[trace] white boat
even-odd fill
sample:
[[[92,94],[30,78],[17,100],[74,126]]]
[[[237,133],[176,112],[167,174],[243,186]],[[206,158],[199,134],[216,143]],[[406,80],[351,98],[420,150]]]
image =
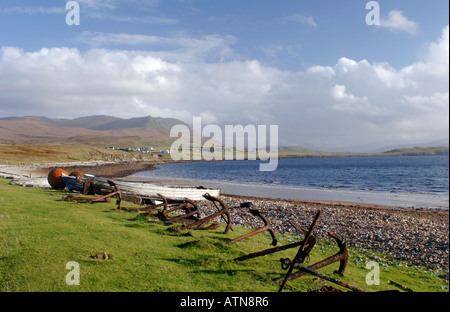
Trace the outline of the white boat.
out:
[[[220,189],[211,189],[202,187],[174,186],[166,186],[149,183],[130,182],[111,180],[111,181],[115,183],[122,193],[128,193],[153,198],[160,198],[158,194],[160,194],[168,199],[181,200],[187,198],[193,200],[202,200],[204,199],[203,195],[207,193],[214,197],[218,197],[220,194]],[[107,179],[96,177],[92,179],[92,184],[96,193],[107,193],[115,189],[109,184]]]
[[[124,182],[120,182],[116,185],[122,190],[129,191],[142,195],[150,197],[160,197],[156,194],[160,194],[167,198],[174,199],[183,199],[187,198],[193,200],[204,200],[203,195],[207,193],[214,197],[218,197],[220,194],[220,189],[211,189],[200,187],[174,186],[162,186],[154,184],[148,183]]]

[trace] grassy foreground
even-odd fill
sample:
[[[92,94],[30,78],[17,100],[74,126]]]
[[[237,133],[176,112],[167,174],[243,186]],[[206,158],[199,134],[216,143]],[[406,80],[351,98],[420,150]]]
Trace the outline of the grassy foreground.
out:
[[[251,230],[237,227],[227,235],[223,235],[223,227],[213,231],[179,231],[177,226],[164,224],[155,219],[140,216],[136,213],[114,211],[115,203],[100,203],[92,204],[61,201],[62,191],[27,188],[9,185],[8,180],[0,179],[0,292],[34,291],[47,292],[81,291],[190,292],[276,292],[280,284],[275,278],[284,277],[286,271],[281,269],[279,259],[285,257],[294,258],[297,248],[237,263],[230,260],[239,256],[269,248],[271,240],[268,234],[259,234],[234,244],[227,244],[230,240]],[[378,291],[392,289],[403,291],[407,289],[425,292],[448,291],[448,281],[437,273],[424,267],[408,266],[384,256],[350,248],[349,261],[344,278],[332,274],[338,268],[338,262],[320,270],[322,272],[369,291]],[[312,291],[326,284],[337,288],[341,287],[307,276],[287,283],[285,291]],[[339,250],[335,243],[319,240],[311,255],[310,265],[335,253]],[[380,265],[380,285],[367,286],[366,275],[370,272],[366,267],[366,261],[377,260]],[[80,285],[66,285],[66,277],[73,268],[66,269],[66,264],[71,261],[78,262],[80,270]],[[301,240],[300,236],[279,236],[280,244]],[[92,259],[92,256],[107,252],[111,258],[107,260]]]

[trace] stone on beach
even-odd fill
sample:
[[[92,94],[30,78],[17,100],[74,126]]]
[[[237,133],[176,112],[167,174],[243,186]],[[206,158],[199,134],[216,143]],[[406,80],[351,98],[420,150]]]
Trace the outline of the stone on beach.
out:
[[[438,269],[448,270],[449,262],[449,238],[448,213],[442,212],[421,212],[405,209],[390,209],[351,207],[327,206],[313,203],[307,204],[295,201],[264,199],[251,198],[253,209],[257,209],[269,219],[276,233],[285,233],[298,234],[288,221],[301,225],[307,229],[317,210],[321,208],[322,212],[314,231],[315,236],[322,239],[329,239],[328,232],[333,232],[344,237],[347,245],[361,248],[390,255],[397,259],[425,265],[431,265]],[[263,225],[260,219],[254,217],[244,208],[231,209],[233,225],[237,225],[250,228],[258,228]],[[221,199],[230,207],[236,207],[242,202],[249,202],[248,198],[236,196],[222,196]],[[206,208],[205,213],[212,213],[215,209],[206,201],[201,203],[201,206]],[[216,221],[223,222],[219,217]]]

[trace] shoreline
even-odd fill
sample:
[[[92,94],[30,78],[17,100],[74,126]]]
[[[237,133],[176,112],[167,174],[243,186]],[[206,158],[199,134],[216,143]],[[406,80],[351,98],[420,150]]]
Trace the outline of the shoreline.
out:
[[[233,196],[239,196],[270,199],[287,200],[292,200],[313,203],[335,204],[366,207],[372,207],[398,209],[445,211],[449,210],[448,196],[444,195],[422,194],[415,194],[398,192],[392,193],[388,192],[362,191],[343,189],[336,190],[332,189],[309,188],[284,185],[277,185],[221,181],[207,180],[165,179],[136,175],[132,175],[119,178],[120,180],[134,182],[145,182],[168,185],[203,186],[209,188],[221,188],[221,193]]]
[[[132,161],[109,162],[101,161],[34,164],[30,165],[0,165],[0,178],[46,178],[51,169],[58,167],[70,172],[75,171],[80,171],[98,176],[132,182],[145,182],[168,185],[177,185],[196,186],[200,185],[211,188],[220,188],[223,195],[232,196],[272,200],[271,199],[290,201],[295,201],[303,203],[324,205],[335,205],[343,207],[356,207],[366,209],[380,209],[441,212],[449,214],[449,203],[448,196],[427,194],[417,194],[416,197],[423,197],[419,202],[424,205],[415,207],[408,204],[411,200],[409,193],[394,193],[367,191],[304,188],[285,185],[257,185],[253,183],[243,183],[223,181],[175,179],[165,179],[134,175],[139,172],[157,170],[156,165],[191,162],[193,161],[175,161],[171,159],[166,160]],[[434,197],[445,197],[445,199],[440,198],[437,205],[430,207],[429,202]]]
[[[293,199],[285,199],[244,195],[233,195],[221,191],[221,199],[230,207],[237,206],[241,203],[249,201],[269,219],[276,232],[280,233],[297,234],[288,221],[307,227],[318,209],[322,210],[322,216],[318,222],[314,235],[322,239],[328,239],[328,232],[333,232],[345,237],[347,245],[357,247],[391,256],[401,261],[431,266],[438,270],[444,270],[448,275],[449,259],[449,209],[424,209],[399,207],[366,203],[356,203],[341,201]],[[31,176],[45,180],[51,168],[60,167],[68,171],[79,170],[88,173],[124,180],[137,180],[133,173],[146,170],[153,170],[157,164],[169,163],[174,161],[153,161],[149,162],[133,163],[128,162],[114,163],[96,162],[35,165],[31,166],[10,166],[0,165],[0,177],[27,177]],[[253,228],[258,228],[262,225],[244,209],[232,209],[233,224]],[[181,180],[164,179],[156,180],[152,182],[168,184],[174,183],[179,184]],[[206,213],[216,211],[207,201],[202,201],[202,206]],[[137,177],[149,181],[153,179]]]

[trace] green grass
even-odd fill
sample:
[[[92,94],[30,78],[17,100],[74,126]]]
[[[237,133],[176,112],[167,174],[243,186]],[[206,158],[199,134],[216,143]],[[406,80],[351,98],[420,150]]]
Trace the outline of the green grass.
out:
[[[273,279],[283,277],[286,272],[281,269],[279,259],[283,257],[294,258],[297,248],[237,263],[231,260],[239,256],[272,247],[270,236],[264,232],[234,244],[228,244],[228,241],[251,230],[237,227],[227,235],[223,234],[223,226],[217,230],[198,231],[190,230],[180,231],[178,226],[165,224],[155,219],[141,216],[137,213],[115,211],[115,202],[93,204],[61,201],[62,191],[20,187],[8,185],[8,180],[0,179],[0,292],[11,291],[53,292],[76,291],[91,292],[95,291],[180,292],[274,292],[278,290],[280,282]],[[382,255],[350,248],[350,258],[344,277],[334,276],[346,282],[370,291],[393,289],[404,291],[387,280],[393,281],[415,291],[448,291],[448,276],[444,277],[429,268],[406,265]],[[306,276],[287,283],[285,291],[303,291],[314,290],[323,285],[334,285]],[[314,249],[309,264],[314,263],[338,252],[334,242],[320,240]],[[368,286],[365,282],[366,270],[365,263],[371,260],[380,261],[380,286]],[[80,267],[80,286],[66,285],[66,275],[71,271],[65,267],[69,261],[76,261]],[[294,235],[279,235],[280,244],[285,244],[302,239]],[[331,275],[338,268],[338,262],[319,271]],[[108,260],[98,260],[91,257],[104,251],[112,257]]]

